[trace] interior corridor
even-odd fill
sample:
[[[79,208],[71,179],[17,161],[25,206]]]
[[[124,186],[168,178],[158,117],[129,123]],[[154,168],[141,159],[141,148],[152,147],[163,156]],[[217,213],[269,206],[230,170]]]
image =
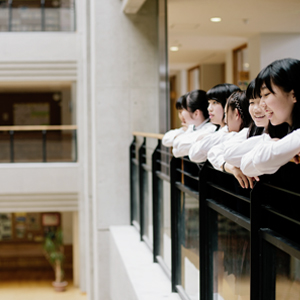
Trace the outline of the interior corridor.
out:
[[[69,283],[65,292],[55,292],[51,284],[51,281],[4,281],[0,282],[0,299],[11,300],[41,300],[39,299],[48,300],[54,300],[54,296],[56,300],[86,300],[87,298],[86,294],[82,293],[78,288],[73,286],[72,282]]]

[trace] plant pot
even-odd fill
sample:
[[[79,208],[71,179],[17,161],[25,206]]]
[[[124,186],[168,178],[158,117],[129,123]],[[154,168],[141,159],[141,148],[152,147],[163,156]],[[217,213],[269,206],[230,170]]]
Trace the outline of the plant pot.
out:
[[[52,284],[54,288],[55,291],[57,292],[61,292],[65,291],[66,287],[68,284],[68,282],[64,281],[63,282],[59,282],[53,281]]]

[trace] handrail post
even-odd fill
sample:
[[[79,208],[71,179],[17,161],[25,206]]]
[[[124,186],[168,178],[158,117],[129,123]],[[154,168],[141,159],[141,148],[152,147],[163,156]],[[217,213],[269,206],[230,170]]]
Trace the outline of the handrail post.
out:
[[[47,160],[46,145],[46,135],[47,131],[45,130],[42,131],[43,137],[43,162],[46,162]]]
[[[9,0],[8,2],[9,16],[8,31],[12,31],[12,0]]]
[[[179,231],[180,209],[181,193],[176,186],[176,182],[181,182],[181,174],[176,170],[181,167],[181,159],[173,157],[171,161],[171,170],[170,174],[171,186],[171,274],[172,288],[172,292],[176,292],[176,286],[180,284],[181,280],[180,276],[181,272],[180,258],[181,254],[179,242],[179,238],[178,229]]]
[[[159,150],[161,149],[161,140],[158,140],[158,143],[152,155],[152,202],[153,212],[152,210],[153,216],[153,261],[157,263],[157,257],[160,253],[160,232],[161,208],[160,189],[159,184],[159,180],[156,172],[160,170],[160,165],[157,161],[161,159],[161,154]]]
[[[135,151],[136,141],[136,137],[134,136],[133,140],[130,146],[129,156],[129,160],[130,166],[129,164],[130,174],[130,223],[132,226],[134,219],[134,187],[133,176],[134,168],[132,160],[133,159],[135,158]]]
[[[45,0],[41,0],[41,31],[45,31]]]
[[[14,161],[14,131],[12,130],[9,131],[10,135],[10,160],[12,164]]]
[[[140,210],[140,237],[141,241],[143,240],[144,230],[145,230],[144,227],[144,175],[143,164],[146,163],[145,155],[146,153],[145,149],[146,145],[146,139],[144,136],[143,142],[139,149],[139,190]]]
[[[207,226],[209,222],[208,209],[206,202],[207,196],[207,178],[208,174],[207,169],[207,165],[210,163],[207,161],[202,168],[199,173],[199,252],[200,274],[199,278],[200,280],[199,284],[200,290],[200,300],[209,300],[213,298],[213,287],[211,261],[211,257],[212,253],[210,253],[208,230]]]

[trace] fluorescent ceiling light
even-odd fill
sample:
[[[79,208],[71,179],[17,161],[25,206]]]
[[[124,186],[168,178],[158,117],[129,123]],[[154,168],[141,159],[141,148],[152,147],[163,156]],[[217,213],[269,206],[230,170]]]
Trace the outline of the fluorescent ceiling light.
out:
[[[169,50],[174,52],[179,50],[179,47],[177,46],[172,46],[169,48],[171,49]]]
[[[209,20],[212,22],[221,22],[221,18],[219,17],[213,17]]]

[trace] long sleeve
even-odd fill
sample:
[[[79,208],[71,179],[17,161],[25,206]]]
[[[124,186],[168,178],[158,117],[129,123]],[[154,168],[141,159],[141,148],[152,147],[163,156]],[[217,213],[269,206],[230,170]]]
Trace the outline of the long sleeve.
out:
[[[224,152],[224,161],[236,167],[240,168],[241,164],[242,157],[252,149],[263,140],[267,140],[270,139],[269,135],[264,133],[264,134],[258,136],[254,136],[247,139],[241,140],[236,140],[228,143],[224,145],[223,154]]]
[[[182,127],[178,129],[174,129],[169,131],[165,133],[164,137],[163,135],[162,143],[165,147],[169,147],[173,146],[173,143],[176,137],[177,137],[185,132]]]
[[[225,161],[226,161],[224,157],[224,149],[230,145],[239,145],[242,141],[246,140],[247,136],[248,128],[244,128],[238,133],[229,139],[213,147],[209,150],[207,154],[207,158],[213,166],[214,168],[218,170],[222,170],[222,166]]]
[[[174,140],[173,147],[173,155],[176,157],[182,157],[188,155],[189,151],[189,150],[192,145],[199,137],[199,136],[203,136],[203,137],[215,131],[216,127],[216,126],[210,123],[206,123],[199,129],[195,131],[183,134],[179,136]]]
[[[241,165],[241,169],[244,174],[251,177],[255,176],[259,176],[265,174],[272,174],[276,172],[279,168],[290,161],[294,156],[300,152],[300,128],[299,130],[294,131],[278,141],[271,140],[263,141],[257,145],[242,158]]]
[[[210,149],[214,146],[219,144],[233,137],[238,132],[228,132],[228,128],[229,127],[225,126],[223,128],[216,132],[210,134],[206,136],[201,140],[200,141],[196,141],[191,147],[189,151],[189,156],[190,160],[195,162],[198,163],[203,162],[207,160],[207,154]]]

